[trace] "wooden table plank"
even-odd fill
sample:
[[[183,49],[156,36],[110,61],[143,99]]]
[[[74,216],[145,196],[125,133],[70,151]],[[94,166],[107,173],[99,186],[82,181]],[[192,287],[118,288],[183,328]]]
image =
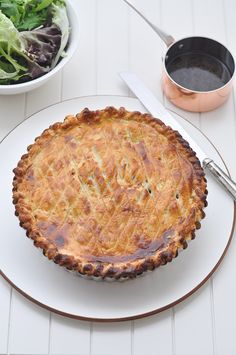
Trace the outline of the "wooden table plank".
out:
[[[61,78],[62,74],[63,73],[59,72],[51,79],[44,85],[26,94],[26,107],[25,111],[26,117],[28,117],[36,112],[37,112],[47,107],[60,101],[61,99]],[[60,118],[57,119],[60,120]]]
[[[173,331],[171,319],[172,319],[172,311],[171,309],[154,316],[145,318],[140,320],[136,320],[134,323],[133,350],[133,354],[138,355],[148,354],[149,355],[168,355],[173,353]]]
[[[214,354],[214,347],[212,325],[212,308],[211,304],[212,300],[209,283],[208,283],[186,300],[175,307],[175,337],[176,355],[194,355],[205,354],[209,355]]]
[[[3,353],[7,353],[8,345],[8,335],[9,325],[10,320],[9,318],[11,301],[12,291],[10,286],[4,279],[0,277],[0,354]]]
[[[14,291],[12,296],[11,317],[9,341],[9,351],[13,353],[32,354],[47,354],[49,350],[50,330],[51,323],[50,312],[46,311],[30,302]],[[26,100],[21,100],[24,104],[24,116],[26,117],[34,113],[43,108],[60,101],[61,97],[61,73],[58,73],[54,78],[41,87],[33,91],[26,94]],[[22,340],[28,338],[27,342]],[[22,323],[22,317],[24,321]],[[19,116],[18,119],[20,123]]]
[[[128,32],[129,34],[128,21],[128,13],[126,5],[121,1],[116,2],[116,6],[114,8],[114,3],[109,0],[100,0],[97,4],[97,21],[96,44],[97,66],[96,81],[97,79],[97,94],[125,95],[128,93],[128,90],[122,86],[122,82],[118,75],[118,71],[126,70],[128,69],[129,41]]]
[[[12,129],[20,122],[24,119],[25,111],[25,97],[24,93],[19,95],[9,96],[0,96],[0,140]],[[0,286],[0,353],[7,353],[9,342],[9,333],[10,319],[9,319],[11,300],[11,289],[9,285],[8,287],[6,283],[1,277]]]
[[[97,0],[74,0],[73,2],[75,10],[78,12],[79,20],[78,50],[70,61],[63,70],[63,89],[62,96],[63,100],[79,96],[94,95],[96,94],[97,87],[96,78],[96,65],[97,55],[96,51],[97,7]]]
[[[66,354],[75,355],[82,355],[90,353],[90,323],[67,318],[52,313],[52,320],[50,336],[50,349],[49,353],[53,355],[62,355]]]
[[[235,302],[236,296],[235,271],[236,240],[236,231],[234,233],[230,247],[219,269],[215,274],[213,280],[214,309],[215,325],[215,346],[217,355],[233,355],[236,353],[235,332],[235,323],[236,313]]]
[[[129,53],[129,64],[128,69],[138,75],[161,101],[163,101],[163,95],[161,87],[162,59],[163,54],[165,51],[165,46],[156,33],[148,26],[146,22],[141,18],[131,9],[129,11],[130,15],[129,38],[130,36]],[[160,26],[161,20],[161,1],[150,0],[147,2],[140,0],[136,0],[134,3],[141,12],[146,16],[155,24]]]
[[[127,69],[128,63],[128,12],[122,1],[116,3],[116,7],[110,0],[102,0],[96,3],[97,16],[96,17],[96,31],[95,40],[96,62],[96,71],[95,75],[96,83],[96,92],[94,93],[99,95],[106,94],[126,95],[128,91],[122,84],[121,80],[117,74],[121,70]],[[131,350],[131,329],[130,322],[116,324],[108,324],[93,323],[91,334],[91,355],[110,354],[125,354],[129,355]],[[120,20],[122,17],[122,23]]]
[[[15,291],[13,291],[11,307],[10,325],[9,344],[9,354],[20,354],[24,355],[28,354],[32,355],[37,354],[48,354],[49,344],[49,312],[42,309],[31,302],[27,300]]]
[[[174,308],[174,354],[178,355],[189,354],[214,354],[214,348],[213,337],[211,333],[212,320],[211,303],[211,285],[208,283],[204,288],[204,292],[202,290],[188,300]],[[193,4],[193,1],[183,0],[174,3],[168,0],[162,4],[162,25],[177,39],[197,34],[197,26],[200,22],[195,23],[194,18],[199,2]],[[186,118],[197,127],[200,123],[200,115],[196,113],[187,112],[175,107],[166,99],[165,103],[168,108]],[[204,339],[204,341],[200,341],[197,339]]]
[[[25,115],[25,96],[24,94],[20,94],[18,95],[14,95],[14,99],[13,97],[8,95],[6,96],[0,96],[0,140],[12,129],[20,122],[24,119]]]
[[[236,295],[236,283],[231,281],[235,278],[236,233],[234,231],[234,235],[230,247],[220,268],[215,274],[213,278],[214,312],[214,323],[215,341],[216,355],[222,355],[226,354],[233,355],[236,351],[236,346],[234,340],[234,322],[236,315],[236,310],[234,306]],[[203,115],[202,120],[202,128],[219,150],[223,157],[234,179],[236,179],[236,167],[234,153],[236,150],[236,136],[235,88],[234,83],[234,90],[228,102],[217,110]],[[210,23],[210,28],[215,37],[220,40],[236,55],[235,35],[236,31],[235,12],[235,1],[227,0],[223,2],[220,1],[214,2],[214,6],[218,7],[219,11],[217,12],[218,16],[212,16]],[[210,19],[205,19],[203,26],[206,30]],[[207,12],[210,9],[211,3],[207,2],[208,7]],[[211,25],[214,20],[215,26]]]
[[[165,50],[165,46],[155,32],[130,8],[130,25],[129,34],[130,38],[129,57],[129,70],[136,73],[156,96],[161,101],[163,101],[163,95],[161,87],[162,61],[162,57]],[[170,310],[161,314],[145,319],[135,321],[132,331],[132,346],[133,354],[137,355],[146,353],[160,355],[168,355],[172,354],[172,311]],[[140,0],[136,0],[134,3],[140,11],[152,21],[157,26],[161,26],[161,1],[151,0],[147,2]]]
[[[130,334],[131,322],[123,322],[119,323],[93,323],[92,331],[91,336],[91,351],[90,355],[122,355],[120,354],[129,355],[133,355],[131,351],[131,336]]]
[[[224,0],[222,6],[223,13],[222,14],[224,19],[225,33],[226,38],[227,42],[227,46],[232,53],[234,57],[235,60],[236,56],[236,43],[235,38],[236,30],[235,11],[235,1],[233,0]]]

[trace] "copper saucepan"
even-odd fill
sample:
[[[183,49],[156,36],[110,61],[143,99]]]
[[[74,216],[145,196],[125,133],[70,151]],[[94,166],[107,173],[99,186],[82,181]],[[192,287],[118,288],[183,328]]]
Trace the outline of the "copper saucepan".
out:
[[[128,0],[122,0],[136,11],[152,28],[166,44],[167,48],[163,61],[163,76],[162,80],[163,86],[163,90],[166,96],[172,103],[181,108],[189,111],[198,112],[204,112],[212,110],[223,104],[228,98],[231,91],[233,78],[235,70],[235,64],[233,56],[225,46],[217,41],[209,38],[197,36],[188,37],[175,41],[174,38],[157,27],[152,23],[137,9]]]

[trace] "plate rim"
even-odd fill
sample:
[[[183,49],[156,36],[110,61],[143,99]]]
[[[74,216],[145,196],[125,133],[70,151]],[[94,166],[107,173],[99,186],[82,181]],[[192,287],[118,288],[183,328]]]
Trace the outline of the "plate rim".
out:
[[[233,235],[234,229],[236,222],[236,202],[234,202],[233,209],[233,218],[232,225],[228,241],[225,248],[218,261],[212,269],[203,280],[190,291],[185,294],[181,297],[174,301],[162,307],[146,312],[139,314],[128,316],[122,317],[108,318],[104,318],[88,317],[65,312],[49,306],[37,300],[24,291],[11,281],[4,272],[0,269],[0,276],[2,276],[14,289],[28,300],[46,310],[65,317],[84,321],[105,323],[108,322],[114,322],[128,321],[135,320],[151,316],[162,312],[182,302],[193,294],[205,284],[210,278],[218,268],[225,256],[230,245]],[[117,97],[121,98],[139,100],[135,97],[128,96],[122,95],[113,95],[111,94],[105,95],[99,94],[101,95],[87,95],[79,96],[59,101],[50,105],[46,106],[30,115],[20,122],[10,130],[7,133],[0,141],[0,144],[19,126],[33,116],[51,107],[56,106],[69,101],[80,99],[102,97]],[[171,109],[167,109],[186,121],[202,134],[215,150],[219,156],[227,171],[230,177],[230,174],[225,162],[221,155],[215,146],[207,136],[197,127],[191,122],[190,122],[184,117],[177,113]]]

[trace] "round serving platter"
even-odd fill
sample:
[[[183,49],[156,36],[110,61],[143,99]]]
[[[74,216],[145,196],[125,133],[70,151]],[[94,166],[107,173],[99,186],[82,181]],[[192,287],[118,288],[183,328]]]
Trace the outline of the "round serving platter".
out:
[[[47,309],[66,316],[80,319],[98,321],[118,321],[139,318],[160,312],[176,304],[189,296],[208,280],[223,258],[230,242],[234,223],[234,204],[228,194],[208,175],[208,206],[205,210],[207,216],[202,222],[202,228],[197,231],[195,240],[190,242],[189,247],[170,263],[136,279],[123,282],[112,282],[88,280],[77,276],[56,265],[43,256],[41,250],[34,247],[32,241],[25,236],[25,232],[19,225],[18,219],[14,214],[14,207],[12,203],[12,188],[13,170],[22,155],[26,153],[26,149],[43,130],[56,121],[62,121],[67,114],[75,114],[86,107],[93,109],[100,109],[107,106],[124,107],[129,110],[147,112],[137,99],[119,96],[91,96],[72,99],[49,107],[33,115],[19,125],[4,138],[0,146],[0,162],[1,166],[0,185],[1,202],[0,207],[1,232],[0,237],[0,268],[2,276],[14,287],[27,298]],[[225,170],[223,162],[217,151],[205,136],[197,128],[175,114],[176,118],[207,153]]]

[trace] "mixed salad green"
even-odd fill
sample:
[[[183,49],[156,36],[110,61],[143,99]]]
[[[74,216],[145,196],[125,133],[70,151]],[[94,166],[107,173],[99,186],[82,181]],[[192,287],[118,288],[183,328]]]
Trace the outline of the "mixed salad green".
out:
[[[69,23],[67,15],[66,5],[64,0],[0,0],[0,84],[14,84],[28,81],[43,75],[51,70],[65,54],[65,49],[67,45],[69,37]]]

